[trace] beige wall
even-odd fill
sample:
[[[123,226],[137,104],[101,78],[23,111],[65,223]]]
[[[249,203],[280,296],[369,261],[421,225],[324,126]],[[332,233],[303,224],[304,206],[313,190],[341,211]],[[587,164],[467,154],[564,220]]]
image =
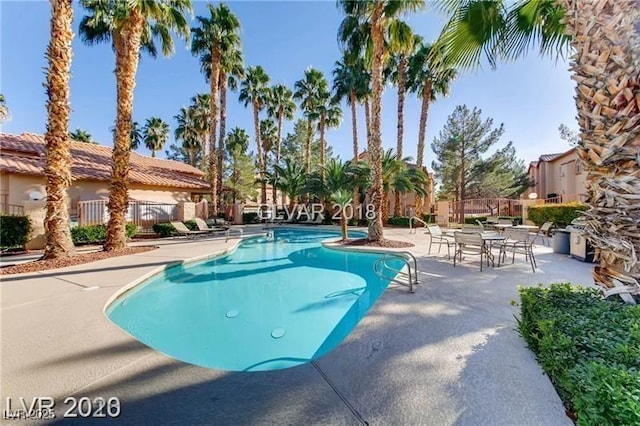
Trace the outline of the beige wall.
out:
[[[0,194],[8,194],[8,204],[22,205],[24,201],[28,200],[28,194],[32,191],[38,191],[46,195],[45,178],[37,176],[2,173],[0,183]],[[177,188],[171,188],[134,184],[130,186],[129,196],[132,200],[165,202],[170,203],[176,203],[180,201],[190,201],[190,191]],[[73,182],[68,191],[72,209],[71,213],[74,214],[78,201],[85,201],[103,199],[109,199],[108,182],[100,181],[78,180]]]
[[[586,193],[586,174],[580,166],[580,161],[575,151],[569,153],[549,162],[539,160],[537,168],[531,168],[529,175],[535,182],[535,186],[531,188],[525,193],[524,198],[530,193],[534,192],[538,194],[538,199],[546,199],[548,194],[569,195],[564,201],[574,201]]]

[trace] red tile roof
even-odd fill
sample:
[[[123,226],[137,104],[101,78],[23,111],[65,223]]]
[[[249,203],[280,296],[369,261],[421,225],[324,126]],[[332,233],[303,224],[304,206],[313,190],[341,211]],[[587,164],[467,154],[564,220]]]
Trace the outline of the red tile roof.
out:
[[[201,189],[206,189],[210,186],[203,178],[203,172],[189,165],[174,161],[148,157],[131,152],[129,177],[130,183],[167,187]],[[43,136],[30,133],[23,133],[19,135],[0,133],[0,171],[33,175],[44,176],[45,156],[45,144]],[[71,141],[72,175],[74,180],[84,179],[106,181],[110,180],[112,148],[101,145]]]

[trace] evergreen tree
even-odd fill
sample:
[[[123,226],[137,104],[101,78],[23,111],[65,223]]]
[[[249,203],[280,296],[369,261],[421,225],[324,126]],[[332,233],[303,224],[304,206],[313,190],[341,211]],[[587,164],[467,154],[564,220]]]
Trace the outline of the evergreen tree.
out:
[[[248,198],[255,199],[258,193],[255,183],[258,170],[256,167],[256,159],[253,158],[253,153],[247,153],[247,149],[249,142],[249,137],[244,130],[236,127],[228,134],[225,148],[227,152],[225,158],[226,166],[224,169],[224,186],[230,190],[225,196],[227,201],[232,203],[243,202]]]
[[[284,159],[289,158],[301,164],[304,164],[304,149],[308,135],[308,128],[306,120],[298,119],[294,124],[294,129],[293,133],[288,133],[282,141],[280,165],[284,164]],[[313,137],[311,143],[311,155],[310,159],[312,171],[318,169],[320,162],[320,156],[321,144],[320,140]],[[332,147],[328,144],[325,145],[325,163],[334,157]]]
[[[440,199],[447,199],[457,201],[475,198],[504,197],[515,197],[522,193],[530,184],[523,161],[518,159],[512,142],[490,155],[485,155],[500,139],[504,132],[504,125],[494,128],[492,118],[482,120],[481,110],[477,108],[470,110],[466,105],[457,106],[453,113],[449,116],[445,125],[431,145],[437,159],[432,164],[436,178],[442,182],[438,195]],[[464,212],[460,208],[458,220],[464,221]]]

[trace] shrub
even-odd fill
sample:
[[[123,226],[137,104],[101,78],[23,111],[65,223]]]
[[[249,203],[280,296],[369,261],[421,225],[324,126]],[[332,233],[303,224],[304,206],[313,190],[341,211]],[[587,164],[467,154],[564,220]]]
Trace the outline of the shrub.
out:
[[[97,243],[103,243],[106,239],[107,229],[106,225],[92,225],[88,226],[79,226],[71,229],[71,235],[74,245]],[[126,226],[126,234],[127,238],[132,238],[137,233],[137,226],[129,222]]]
[[[465,216],[464,223],[467,224],[476,225],[478,220],[481,222],[486,223],[488,219],[486,216]]]
[[[422,219],[427,223],[435,223],[436,221],[436,215],[434,214],[424,213]]]
[[[539,226],[546,222],[550,221],[554,223],[556,227],[563,228],[570,224],[572,220],[581,216],[582,212],[588,209],[586,205],[581,203],[574,202],[572,203],[535,205],[528,208],[528,218],[537,226]]]
[[[521,318],[518,322],[518,331],[536,355],[539,363],[554,383],[563,400],[577,415],[577,423],[581,425],[596,425],[640,424],[640,305],[626,305],[616,300],[602,300],[596,289],[573,288],[568,284],[552,284],[550,289],[538,287],[520,289],[521,305]]]
[[[25,245],[29,239],[31,230],[31,224],[28,216],[0,216],[0,247],[6,248],[21,247]]]
[[[242,219],[244,224],[253,223],[259,223],[259,219],[258,214],[257,212],[243,212],[242,215]]]
[[[155,234],[162,238],[169,237],[176,235],[177,235],[177,233],[174,227],[169,223],[158,223],[153,225],[153,230]]]
[[[188,229],[192,231],[198,230],[199,229],[195,221],[196,220],[188,220],[183,222]]]

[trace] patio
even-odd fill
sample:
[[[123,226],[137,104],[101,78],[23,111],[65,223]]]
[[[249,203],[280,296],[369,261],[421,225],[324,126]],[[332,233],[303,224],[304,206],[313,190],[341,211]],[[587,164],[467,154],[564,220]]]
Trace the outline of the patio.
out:
[[[410,251],[419,259],[420,283],[413,295],[404,287],[391,285],[366,316],[337,349],[315,362],[291,369],[259,373],[239,373],[210,370],[175,361],[135,341],[107,320],[102,311],[106,300],[122,286],[168,262],[178,261],[230,247],[237,239],[224,243],[224,238],[154,240],[161,247],[155,251],[111,259],[55,271],[3,277],[0,289],[2,316],[2,386],[0,398],[50,396],[56,399],[57,421],[63,421],[64,396],[120,397],[122,409],[119,420],[131,424],[175,423],[258,424],[472,424],[571,425],[558,396],[514,328],[517,309],[509,304],[518,297],[516,286],[563,281],[591,284],[591,265],[552,253],[548,247],[535,246],[538,270],[534,273],[524,259],[480,272],[477,258],[471,258],[454,269],[444,253],[427,256],[428,237],[424,233],[409,234],[407,229],[385,229],[385,237],[416,243]],[[245,234],[260,231],[261,227],[246,227]]]

